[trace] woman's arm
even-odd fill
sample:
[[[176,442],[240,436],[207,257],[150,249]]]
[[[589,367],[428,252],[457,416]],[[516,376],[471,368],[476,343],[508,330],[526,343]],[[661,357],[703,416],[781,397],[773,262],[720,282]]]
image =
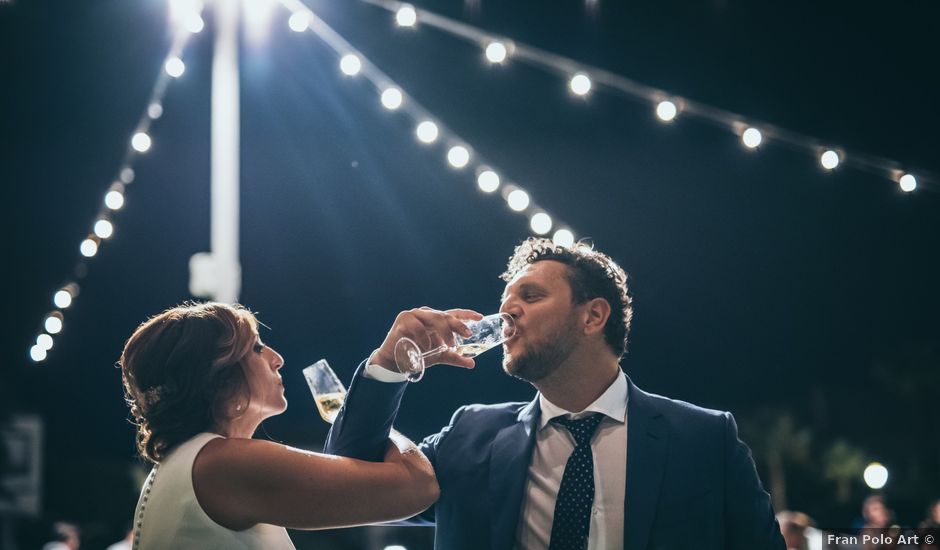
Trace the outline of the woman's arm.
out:
[[[247,439],[216,439],[208,443],[197,456],[193,469],[193,483],[198,502],[211,519],[223,526],[235,530],[247,529],[257,523],[267,523],[297,529],[318,529],[353,526],[411,517],[427,508],[438,499],[439,489],[430,463],[411,441],[393,432],[383,462],[377,463],[310,452],[267,441]]]

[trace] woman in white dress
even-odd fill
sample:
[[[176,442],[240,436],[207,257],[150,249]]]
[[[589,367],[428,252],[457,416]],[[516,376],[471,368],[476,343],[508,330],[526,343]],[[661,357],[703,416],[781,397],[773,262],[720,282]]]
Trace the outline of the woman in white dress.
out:
[[[142,550],[170,548],[267,549],[294,548],[284,528],[315,529],[359,525],[409,517],[429,507],[440,493],[431,466],[414,444],[398,434],[390,439],[384,462],[374,463],[320,454],[251,438],[263,420],[287,410],[280,370],[285,360],[259,339],[257,319],[245,308],[216,303],[193,303],[170,309],[144,322],[129,339],[120,359],[126,398],[138,428],[137,443],[141,456],[155,465],[143,486],[134,519],[133,548]]]

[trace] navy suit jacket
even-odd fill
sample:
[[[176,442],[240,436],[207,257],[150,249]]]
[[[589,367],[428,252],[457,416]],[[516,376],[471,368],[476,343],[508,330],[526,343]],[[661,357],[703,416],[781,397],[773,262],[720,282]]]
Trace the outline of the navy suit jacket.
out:
[[[785,549],[768,495],[763,489],[748,448],[738,437],[735,421],[730,413],[705,409],[641,391],[628,378],[627,449],[624,531],[624,550],[681,549]],[[540,412],[537,398],[530,402],[459,407],[446,427],[419,445],[434,467],[442,493],[435,506],[405,523],[415,525],[436,525],[435,547],[443,549],[480,549],[511,550],[514,546]],[[363,377],[361,364],[349,388],[347,399],[328,436],[324,452],[374,461],[383,459],[386,442],[407,383],[386,383]]]

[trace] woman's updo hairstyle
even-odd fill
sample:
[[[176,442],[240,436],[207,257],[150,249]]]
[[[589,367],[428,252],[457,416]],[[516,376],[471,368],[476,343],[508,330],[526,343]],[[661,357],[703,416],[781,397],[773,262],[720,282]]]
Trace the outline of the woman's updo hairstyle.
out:
[[[250,398],[246,377],[240,362],[256,343],[259,323],[250,311],[238,305],[190,302],[167,310],[141,324],[127,341],[119,362],[127,401],[134,422],[137,426],[137,446],[141,456],[152,462],[159,462],[177,445],[202,432],[209,430],[231,416],[231,404],[236,397]]]

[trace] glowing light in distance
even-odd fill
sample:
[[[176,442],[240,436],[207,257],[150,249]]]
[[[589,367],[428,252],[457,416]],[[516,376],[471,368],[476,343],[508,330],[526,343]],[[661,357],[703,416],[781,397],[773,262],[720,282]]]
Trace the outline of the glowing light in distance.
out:
[[[501,63],[506,60],[508,53],[506,46],[501,42],[495,41],[487,44],[485,51],[485,55],[488,61],[492,63]]]
[[[398,10],[395,17],[397,25],[404,27],[410,27],[414,26],[417,20],[417,14],[413,6],[404,3]]]
[[[420,123],[416,128],[416,134],[419,140],[424,143],[433,143],[438,138],[439,132],[437,125],[433,122],[427,120]]]
[[[149,119],[155,120],[161,117],[163,112],[163,108],[160,104],[155,102],[150,104],[147,111]]]
[[[191,33],[195,34],[201,32],[204,27],[204,21],[201,16],[201,15],[197,13],[193,13],[186,17],[184,25],[185,29]]]
[[[659,103],[656,108],[656,114],[659,119],[666,122],[672,121],[676,116],[678,111],[676,106],[672,101],[664,100]]]
[[[130,168],[123,168],[120,173],[120,180],[124,183],[128,184],[134,181],[135,176],[135,172]]]
[[[565,229],[560,229],[555,232],[552,239],[555,244],[561,246],[566,247],[571,247],[574,243],[574,236],[569,230]]]
[[[308,29],[309,25],[309,17],[308,13],[299,11],[292,14],[289,19],[288,25],[291,30],[295,32],[302,32]]]
[[[185,71],[185,65],[179,57],[173,56],[166,61],[164,68],[167,74],[173,78],[177,78],[183,75]]]
[[[51,315],[47,317],[44,323],[44,327],[47,332],[51,334],[57,334],[61,331],[63,327],[63,323],[61,318],[55,315]]]
[[[396,88],[387,88],[382,92],[381,101],[384,107],[390,110],[394,110],[402,106],[403,98],[401,91]]]
[[[56,292],[53,298],[54,304],[59,308],[63,309],[67,308],[71,305],[72,301],[72,295],[68,291],[63,289]]]
[[[888,469],[878,462],[873,462],[866,467],[863,474],[863,478],[867,486],[872,489],[881,489],[888,482]]]
[[[532,216],[530,222],[530,226],[535,233],[542,235],[548,233],[551,229],[552,225],[552,221],[549,215],[543,212],[539,212]]]
[[[200,12],[202,8],[202,2],[195,0],[170,0],[169,5],[171,21],[178,25],[182,25],[186,30],[192,33],[199,33],[204,27],[204,22],[200,16]]]
[[[909,174],[905,174],[900,177],[899,182],[900,187],[903,191],[907,192],[911,192],[915,190],[917,185],[916,179],[913,175]]]
[[[749,127],[743,132],[742,136],[742,140],[745,146],[752,149],[757,147],[761,144],[762,140],[762,136],[760,131],[753,127]]]
[[[579,73],[574,75],[569,82],[569,86],[572,92],[580,96],[586,95],[591,89],[592,83],[589,77],[583,73]]]
[[[524,211],[529,205],[530,199],[527,193],[519,188],[509,193],[506,200],[510,208],[515,211]]]
[[[343,73],[349,76],[353,76],[359,73],[361,69],[361,62],[358,56],[351,54],[347,54],[342,57],[340,61],[340,68]]]
[[[113,235],[113,227],[112,223],[108,220],[104,219],[99,219],[94,226],[94,232],[99,238],[106,239]]]
[[[151,138],[147,133],[143,132],[139,132],[134,134],[131,142],[133,149],[141,153],[143,153],[149,150],[152,144]]]
[[[80,251],[83,256],[87,257],[91,257],[95,256],[98,250],[98,245],[95,239],[87,238],[83,240],[80,246]]]
[[[483,191],[487,193],[491,193],[497,190],[500,184],[500,179],[497,173],[491,170],[484,170],[479,174],[477,179],[478,187]]]
[[[31,359],[35,362],[40,362],[46,359],[47,355],[47,351],[38,345],[38,344],[31,347],[29,352]]]
[[[43,333],[38,335],[36,340],[36,344],[42,348],[47,351],[53,347],[53,338],[49,334]]]
[[[107,207],[112,210],[119,210],[124,204],[124,195],[120,191],[114,190],[110,190],[105,196],[104,202]]]
[[[447,154],[447,158],[450,165],[456,168],[462,168],[466,166],[470,159],[470,152],[464,147],[459,145],[450,148]]]
[[[827,150],[821,154],[820,158],[820,162],[823,167],[828,170],[831,170],[835,168],[839,165],[840,160],[839,156],[837,152],[833,150]]]

